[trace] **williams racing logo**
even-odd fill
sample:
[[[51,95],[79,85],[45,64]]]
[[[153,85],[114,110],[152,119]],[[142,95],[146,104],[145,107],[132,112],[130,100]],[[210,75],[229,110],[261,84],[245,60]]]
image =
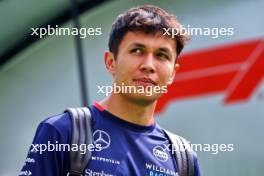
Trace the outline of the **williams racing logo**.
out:
[[[159,161],[166,162],[168,159],[168,154],[166,153],[166,149],[165,149],[161,146],[155,146],[153,149],[153,153],[157,160],[158,159]]]

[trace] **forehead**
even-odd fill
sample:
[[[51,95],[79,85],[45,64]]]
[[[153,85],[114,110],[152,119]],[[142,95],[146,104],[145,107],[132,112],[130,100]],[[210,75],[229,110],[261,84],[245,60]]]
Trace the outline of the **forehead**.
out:
[[[147,34],[143,32],[130,32],[130,31],[126,33],[121,42],[119,48],[121,50],[129,47],[134,45],[135,43],[139,43],[143,45],[147,48],[151,49],[168,48],[172,54],[176,54],[176,43],[173,39],[158,33],[156,34]]]

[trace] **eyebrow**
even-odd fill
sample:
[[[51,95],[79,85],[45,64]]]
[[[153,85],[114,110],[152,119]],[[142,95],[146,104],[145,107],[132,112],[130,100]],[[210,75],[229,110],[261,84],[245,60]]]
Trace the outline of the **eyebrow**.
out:
[[[146,48],[147,47],[143,44],[139,43],[132,43],[131,46],[136,47]],[[162,48],[159,48],[157,49],[163,52],[166,52],[170,53],[170,50],[166,47],[160,47]]]
[[[164,47],[157,49],[163,52],[170,53],[170,50],[168,48]]]
[[[146,48],[147,47],[143,44],[139,43],[133,43],[129,46],[134,47]]]

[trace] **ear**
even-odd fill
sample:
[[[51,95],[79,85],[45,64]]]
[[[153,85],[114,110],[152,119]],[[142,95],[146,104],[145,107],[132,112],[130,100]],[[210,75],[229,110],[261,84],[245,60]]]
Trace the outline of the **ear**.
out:
[[[176,63],[174,67],[174,69],[171,76],[170,77],[168,81],[168,85],[171,85],[174,79],[176,73],[180,67],[180,65]]]
[[[115,61],[113,53],[109,51],[105,51],[104,56],[104,60],[106,68],[110,74],[111,73],[113,76],[115,73]]]

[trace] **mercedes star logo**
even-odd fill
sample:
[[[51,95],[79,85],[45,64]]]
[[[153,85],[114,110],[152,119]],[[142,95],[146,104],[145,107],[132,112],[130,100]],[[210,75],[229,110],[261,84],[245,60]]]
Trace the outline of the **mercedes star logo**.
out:
[[[94,143],[96,144],[100,144],[102,149],[105,149],[109,147],[111,142],[111,140],[109,134],[102,130],[97,130],[93,133]]]

